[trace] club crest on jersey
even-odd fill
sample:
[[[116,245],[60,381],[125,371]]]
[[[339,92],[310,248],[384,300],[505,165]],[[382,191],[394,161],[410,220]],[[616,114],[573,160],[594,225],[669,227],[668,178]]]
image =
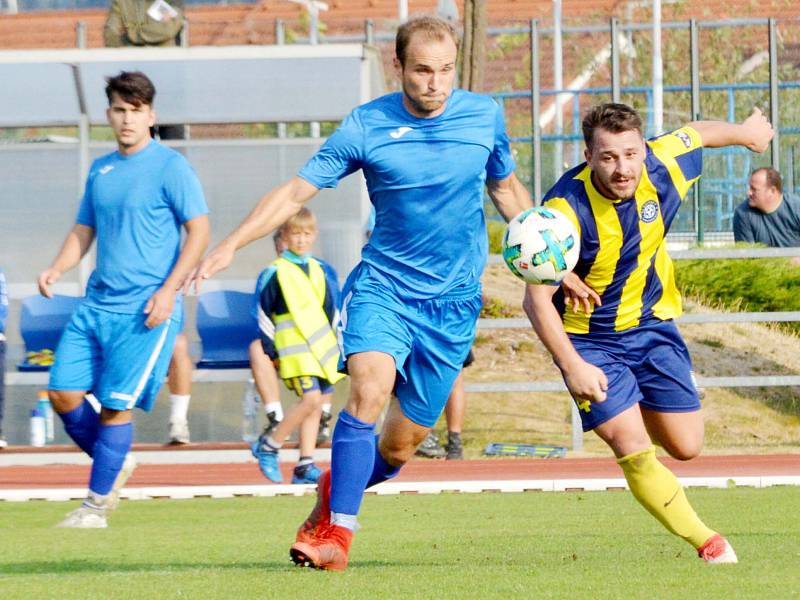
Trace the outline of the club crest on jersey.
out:
[[[690,136],[686,132],[682,131],[675,132],[675,136],[682,141],[686,148],[690,148],[692,144]]]
[[[659,208],[658,203],[654,200],[649,200],[643,204],[641,210],[641,220],[646,223],[650,223],[656,220],[659,212]]]

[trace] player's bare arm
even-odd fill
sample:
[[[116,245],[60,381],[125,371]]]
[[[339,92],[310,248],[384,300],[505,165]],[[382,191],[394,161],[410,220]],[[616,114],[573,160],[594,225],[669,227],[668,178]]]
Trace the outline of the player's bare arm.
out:
[[[543,285],[527,285],[523,306],[536,333],[553,357],[564,376],[567,387],[575,399],[603,402],[606,398],[606,393],[608,385],[606,375],[602,370],[587,362],[578,354],[564,330],[561,318],[552,302],[553,295],[558,287]]]
[[[187,287],[194,279],[196,291],[199,292],[202,280],[207,279],[230,265],[237,250],[258,239],[271,233],[302,208],[319,190],[314,186],[300,177],[296,177],[266,193],[246,218],[221,242],[207,255],[198,268],[193,271],[187,281]]]
[[[194,267],[200,260],[208,245],[210,237],[210,227],[208,215],[202,215],[183,223],[187,236],[177,261],[170,274],[162,286],[148,301],[143,312],[148,315],[145,324],[149,329],[159,325],[169,318],[174,309],[175,297]]]
[[[687,124],[699,133],[704,147],[713,148],[736,145],[743,146],[756,153],[764,152],[774,136],[774,129],[760,109],[755,107],[750,115],[740,124],[717,121],[697,121]]]
[[[592,305],[601,306],[602,302],[598,293],[589,285],[573,272],[569,272],[561,282],[561,286],[564,292],[565,304],[571,307],[575,314],[580,310],[587,314],[591,313]]]
[[[487,179],[487,190],[489,195],[498,211],[507,223],[521,212],[532,207],[532,201],[526,188],[519,180],[513,172],[510,176],[502,180]]]
[[[39,274],[37,281],[40,294],[48,298],[53,298],[49,287],[58,281],[63,273],[75,267],[90,248],[95,236],[95,232],[93,228],[77,223],[67,235],[58,254],[50,266]]]

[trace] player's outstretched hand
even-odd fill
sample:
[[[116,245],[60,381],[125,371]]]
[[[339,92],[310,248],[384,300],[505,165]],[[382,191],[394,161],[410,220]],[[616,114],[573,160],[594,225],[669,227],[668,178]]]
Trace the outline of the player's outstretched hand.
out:
[[[48,287],[52,285],[58,281],[62,275],[61,271],[51,267],[41,272],[37,279],[38,288],[41,295],[47,298],[52,298],[53,294]]]
[[[765,151],[774,136],[774,130],[767,118],[758,107],[754,107],[752,112],[742,123],[748,139],[744,145],[753,152],[761,153]]]
[[[582,400],[588,400],[591,402],[602,402],[606,400],[607,396],[608,382],[605,373],[599,368],[585,361],[581,360],[573,365],[562,369],[565,379],[566,385],[574,398]]]
[[[201,289],[201,285],[204,280],[208,279],[218,272],[225,269],[232,263],[236,249],[228,245],[223,242],[212,250],[193,271],[186,280],[185,292],[191,285],[194,280],[195,291],[198,295]]]
[[[582,309],[584,313],[589,314],[592,308],[592,303],[596,306],[601,306],[602,304],[600,297],[594,289],[581,280],[578,276],[573,273],[568,273],[561,283],[565,299],[565,303],[567,307],[571,306],[574,313]]]
[[[145,322],[145,326],[152,329],[165,321],[171,316],[174,307],[176,291],[161,287],[149,300],[145,306],[144,313],[148,315]]]

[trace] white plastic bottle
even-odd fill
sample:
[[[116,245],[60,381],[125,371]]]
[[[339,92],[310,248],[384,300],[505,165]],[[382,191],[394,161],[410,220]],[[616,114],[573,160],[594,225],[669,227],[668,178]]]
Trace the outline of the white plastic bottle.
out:
[[[52,442],[54,439],[54,412],[46,390],[40,390],[38,393],[37,408],[41,413],[45,420],[46,438],[46,442]]]
[[[259,438],[258,419],[260,400],[255,387],[255,383],[253,379],[249,379],[247,383],[242,402],[242,439],[246,442],[251,444]]]
[[[43,447],[46,442],[46,426],[45,417],[37,407],[31,411],[30,424],[30,445],[36,447]]]

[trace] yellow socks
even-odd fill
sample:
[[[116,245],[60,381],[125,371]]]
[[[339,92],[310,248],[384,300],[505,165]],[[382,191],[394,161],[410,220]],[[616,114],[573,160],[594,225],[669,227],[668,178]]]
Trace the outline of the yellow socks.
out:
[[[681,485],[673,473],[656,458],[655,449],[652,445],[649,449],[631,454],[617,460],[624,473],[629,486],[635,498],[657,519],[670,531],[690,543],[693,547],[698,548],[716,533],[705,525],[698,517],[690,505]]]

